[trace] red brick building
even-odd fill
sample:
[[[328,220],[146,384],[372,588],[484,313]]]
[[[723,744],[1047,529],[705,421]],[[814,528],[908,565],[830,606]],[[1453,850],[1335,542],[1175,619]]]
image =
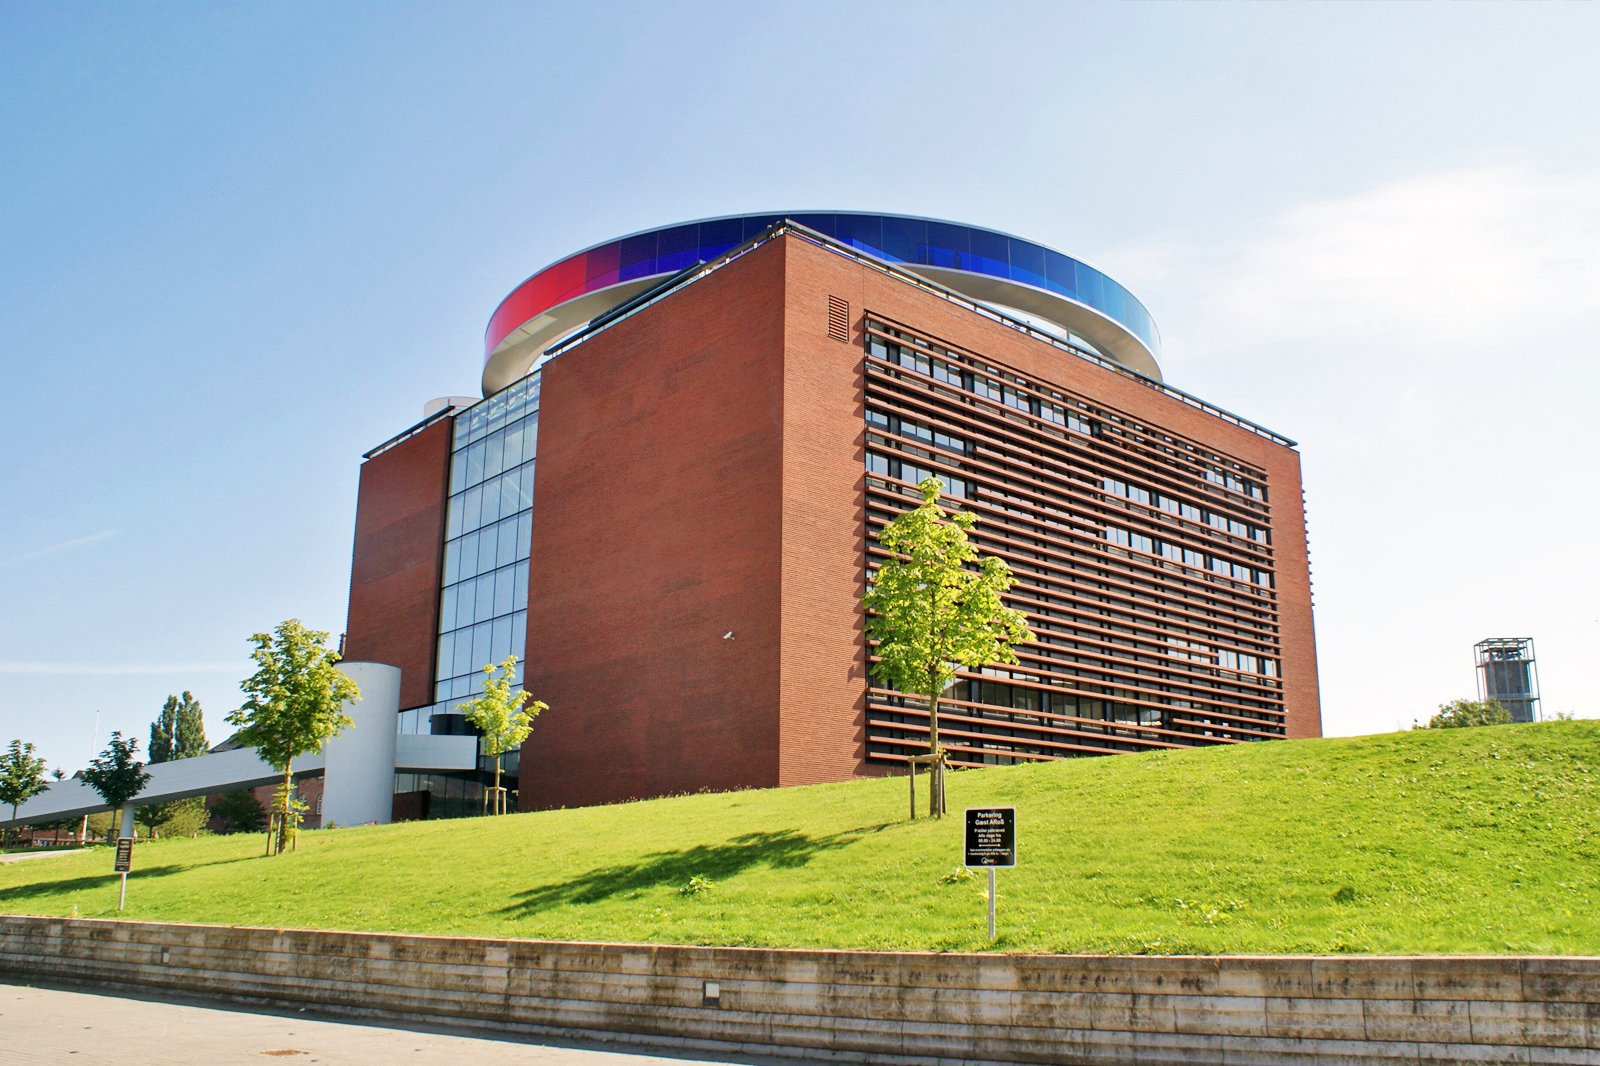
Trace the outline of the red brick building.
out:
[[[1154,330],[1138,301],[1096,270],[1016,237],[890,215],[713,220],[600,245],[539,273],[508,297],[491,324],[484,401],[446,408],[367,455],[361,477],[345,655],[402,667],[402,730],[461,732],[456,705],[470,697],[483,664],[519,655],[526,688],[549,705],[521,753],[520,806],[580,805],[683,792],[797,784],[893,772],[928,745],[925,704],[883,688],[871,674],[859,598],[877,557],[873,531],[915,502],[914,483],[932,473],[947,484],[947,505],[975,511],[979,548],[1007,559],[1019,580],[1008,601],[1028,614],[1038,641],[1019,649],[1020,664],[966,674],[942,700],[941,735],[958,766],[1320,734],[1320,718],[1298,455],[1292,442],[1160,382]],[[397,789],[432,815],[475,812],[478,781],[403,779]]]

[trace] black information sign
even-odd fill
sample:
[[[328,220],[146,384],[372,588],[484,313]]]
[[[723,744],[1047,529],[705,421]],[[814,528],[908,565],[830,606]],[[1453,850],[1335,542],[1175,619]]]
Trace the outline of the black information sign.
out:
[[[117,841],[114,872],[121,873],[128,873],[131,869],[131,858],[134,841],[132,837],[119,837]]]
[[[964,865],[968,867],[1014,867],[1016,863],[1016,830],[1015,807],[996,808],[970,808],[966,809],[965,834],[965,854]]]

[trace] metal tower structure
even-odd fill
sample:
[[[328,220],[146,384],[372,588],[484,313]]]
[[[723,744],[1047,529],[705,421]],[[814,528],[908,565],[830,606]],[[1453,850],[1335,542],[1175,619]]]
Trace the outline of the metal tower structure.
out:
[[[1474,645],[1479,699],[1496,701],[1510,712],[1515,723],[1538,721],[1539,695],[1533,638],[1502,637],[1485,639]]]

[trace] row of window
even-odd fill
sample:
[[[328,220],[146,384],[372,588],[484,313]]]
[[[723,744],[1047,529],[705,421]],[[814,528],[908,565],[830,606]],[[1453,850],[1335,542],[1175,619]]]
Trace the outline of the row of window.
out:
[[[1114,526],[1106,526],[1105,539],[1111,544],[1136,551],[1157,555],[1164,559],[1199,569],[1238,581],[1258,585],[1264,588],[1273,588],[1273,571],[1256,568],[1174,542],[1157,539],[1145,534]]]
[[[988,680],[964,679],[957,682],[952,692],[955,697],[992,707],[1010,708],[1016,711],[1073,716],[1097,720],[1154,726],[1162,725],[1162,716],[1159,708],[1120,702],[1113,699],[1075,695],[1053,690],[1046,690],[1006,684]]]
[[[453,431],[453,450],[458,451],[538,409],[541,377],[536,371],[455,416]]]
[[[920,422],[869,408],[865,414],[867,425],[897,436],[902,436],[971,457],[975,451],[973,445],[964,438],[953,435]]]
[[[1247,476],[1230,461],[1171,436],[1094,407],[1082,401],[984,365],[972,370],[951,359],[939,359],[938,354],[950,355],[934,345],[925,343],[927,349],[909,344],[896,344],[871,334],[866,340],[869,354],[972,393],[983,396],[1040,419],[1091,436],[1100,436],[1112,429],[1120,433],[1125,429],[1159,443],[1161,450],[1175,457],[1181,452],[1200,468],[1201,474],[1208,481],[1264,502],[1267,488],[1257,480]],[[898,331],[869,322],[869,326],[896,336]]]
[[[1262,544],[1269,543],[1270,535],[1267,528],[1244,522],[1221,512],[1203,508],[1165,493],[1153,491],[1145,487],[1107,476],[1102,483],[1107,495],[1158,509],[1208,526],[1213,529]]]
[[[525,559],[446,587],[442,592],[440,609],[441,631],[464,627],[527,608],[529,568],[529,561]]]
[[[867,451],[865,458],[865,466],[868,474],[900,479],[917,485],[931,476],[938,479],[944,484],[943,495],[954,498],[969,498],[969,483],[963,479],[952,477],[945,473],[933,470],[902,459],[899,455],[886,455]]]
[[[467,491],[453,495],[449,501],[446,525],[446,538],[453,538],[491,524],[506,516],[512,516],[531,508],[536,463],[531,460]]]
[[[1021,379],[1009,379],[993,368],[986,368],[994,377],[952,362],[933,357],[927,352],[914,347],[891,344],[874,335],[868,338],[868,353],[973,394],[1000,402],[1005,405],[1075,431],[1089,435],[1099,435],[1100,424],[1086,415],[1085,405],[1053,393],[1053,400],[1045,400],[1020,388]]]
[[[477,687],[469,683],[481,679],[482,668],[490,663],[498,664],[511,655],[524,658],[527,616],[524,610],[519,612],[441,634],[438,649],[439,674],[450,679],[436,682],[435,700],[475,695]]]
[[[536,457],[537,416],[536,412],[521,418],[477,441],[453,452],[450,478],[453,491],[467,489]]]
[[[442,582],[447,586],[528,558],[531,538],[531,510],[525,510],[490,526],[467,534],[445,544]]]

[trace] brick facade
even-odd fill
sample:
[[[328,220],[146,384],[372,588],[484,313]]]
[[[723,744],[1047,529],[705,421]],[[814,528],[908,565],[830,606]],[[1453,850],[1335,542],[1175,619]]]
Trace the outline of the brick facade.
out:
[[[385,663],[401,668],[401,708],[426,705],[432,698],[451,433],[450,419],[442,419],[371,457],[361,467],[344,659]]]

